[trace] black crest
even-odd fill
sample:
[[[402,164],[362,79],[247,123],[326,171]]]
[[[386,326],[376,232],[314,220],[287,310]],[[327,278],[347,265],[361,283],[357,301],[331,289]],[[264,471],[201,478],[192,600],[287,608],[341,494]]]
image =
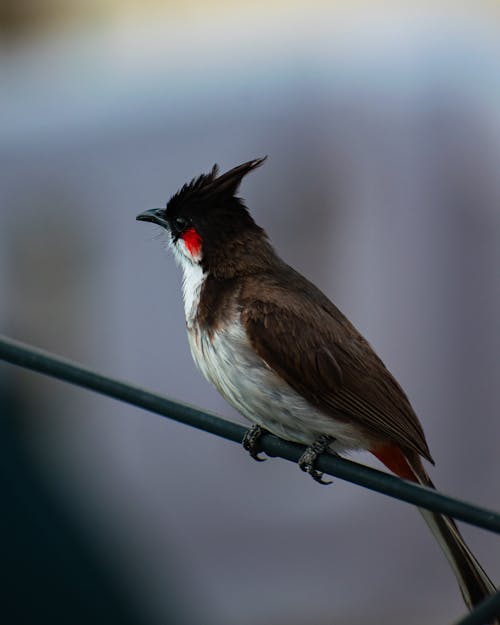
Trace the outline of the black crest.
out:
[[[246,162],[218,176],[219,169],[216,163],[210,172],[199,176],[183,186],[169,201],[167,205],[167,211],[174,213],[183,212],[183,209],[195,209],[202,204],[205,209],[215,202],[220,205],[221,201],[230,199],[235,197],[243,178],[249,173],[260,166],[268,157],[264,157]]]

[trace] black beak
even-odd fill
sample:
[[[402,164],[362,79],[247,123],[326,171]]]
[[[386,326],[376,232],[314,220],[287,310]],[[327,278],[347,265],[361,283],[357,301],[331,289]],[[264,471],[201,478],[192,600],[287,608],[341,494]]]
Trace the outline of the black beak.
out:
[[[136,219],[140,221],[144,221],[154,223],[168,229],[169,228],[168,223],[166,219],[165,209],[155,208],[146,211],[138,215]]]

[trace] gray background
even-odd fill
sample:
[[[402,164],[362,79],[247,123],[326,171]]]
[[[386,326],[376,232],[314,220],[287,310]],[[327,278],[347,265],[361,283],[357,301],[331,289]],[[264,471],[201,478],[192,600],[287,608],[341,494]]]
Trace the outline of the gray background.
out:
[[[500,239],[499,29],[496,9],[485,3],[404,4],[357,3],[351,10],[341,5],[210,3],[119,5],[102,2],[32,30],[4,34],[0,50],[0,321],[4,332],[106,372],[234,419],[238,418],[193,367],[185,336],[179,272],[165,251],[164,236],[134,218],[141,210],[163,204],[180,185],[218,162],[223,169],[268,153],[268,163],[244,182],[241,194],[284,258],[322,288],[365,334],[406,390],[424,426],[436,465],[431,477],[446,493],[499,509]],[[258,466],[237,446],[133,408],[17,369],[15,375],[31,413],[24,426],[26,443],[47,479],[65,496],[97,543],[107,550],[130,588],[148,607],[152,623],[164,620],[166,579],[174,570],[179,592],[202,622],[243,625],[397,623],[448,623],[464,610],[453,575],[417,513],[410,507],[338,480],[322,489],[288,463],[274,459]],[[496,536],[464,526],[464,533],[493,580],[500,580],[500,548]]]

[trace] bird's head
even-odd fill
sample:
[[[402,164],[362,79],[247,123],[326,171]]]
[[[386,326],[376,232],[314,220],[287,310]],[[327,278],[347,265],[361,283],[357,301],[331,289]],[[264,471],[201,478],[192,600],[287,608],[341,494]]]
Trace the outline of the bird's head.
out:
[[[216,164],[209,173],[201,175],[182,187],[168,202],[166,208],[150,209],[137,216],[137,220],[155,223],[165,228],[168,232],[170,244],[177,259],[182,266],[186,263],[201,265],[206,270],[216,261],[220,262],[222,252],[230,247],[242,246],[249,236],[263,233],[262,229],[256,225],[243,202],[236,194],[244,176],[261,165],[267,157],[246,162],[219,176]]]

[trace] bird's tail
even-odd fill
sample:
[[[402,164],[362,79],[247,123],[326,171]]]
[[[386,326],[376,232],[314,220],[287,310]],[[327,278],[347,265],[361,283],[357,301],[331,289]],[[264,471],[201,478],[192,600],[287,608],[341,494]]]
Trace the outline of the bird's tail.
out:
[[[419,507],[420,512],[433,534],[453,569],[466,605],[470,609],[487,597],[494,594],[497,590],[465,542],[453,520],[440,514]],[[371,450],[374,455],[380,460],[392,471],[401,477],[428,487],[435,488],[426,471],[418,455],[409,453],[405,454],[397,447],[390,445],[384,445]],[[500,619],[495,619],[491,625],[500,625]]]
[[[443,515],[419,508],[421,514],[435,537],[453,569],[466,605],[470,609],[487,597],[496,592],[495,587],[465,542],[454,522]],[[494,623],[500,623],[497,619]]]

